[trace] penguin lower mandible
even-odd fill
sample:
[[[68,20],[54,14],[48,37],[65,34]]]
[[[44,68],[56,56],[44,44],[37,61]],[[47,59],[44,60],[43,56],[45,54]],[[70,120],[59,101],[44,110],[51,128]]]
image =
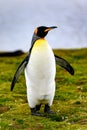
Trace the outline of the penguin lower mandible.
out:
[[[18,77],[23,70],[24,68],[25,74],[26,83],[27,89],[27,97],[29,105],[31,110],[31,114],[34,115],[41,115],[41,113],[39,111],[42,103],[43,104],[45,105],[44,110],[44,112],[50,114],[54,114],[55,112],[51,110],[50,109],[50,105],[51,107],[54,98],[55,92],[55,83],[56,67],[56,63],[67,70],[71,75],[74,75],[74,71],[72,67],[67,61],[62,58],[61,58],[58,56],[54,55],[52,50],[48,43],[44,38],[50,30],[57,28],[57,27],[54,26],[50,27],[41,26],[35,29],[31,43],[31,47],[28,54],[18,68],[16,72],[12,81],[11,88],[11,92],[13,89],[15,84]]]

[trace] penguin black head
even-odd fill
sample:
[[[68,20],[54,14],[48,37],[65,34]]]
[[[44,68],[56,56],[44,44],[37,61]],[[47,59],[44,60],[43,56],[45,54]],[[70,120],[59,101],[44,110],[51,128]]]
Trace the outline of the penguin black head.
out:
[[[39,27],[37,27],[34,32],[35,35],[39,37],[44,38],[50,30],[57,28],[56,26],[49,27],[41,26]]]

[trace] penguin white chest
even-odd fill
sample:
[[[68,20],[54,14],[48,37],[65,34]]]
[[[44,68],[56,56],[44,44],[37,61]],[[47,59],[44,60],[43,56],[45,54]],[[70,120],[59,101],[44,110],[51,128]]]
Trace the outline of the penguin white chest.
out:
[[[29,74],[28,73],[29,77],[29,80],[31,80],[35,82],[37,82],[43,80],[51,81],[54,80],[55,76],[55,60],[54,55],[52,51],[52,50],[48,44],[46,40],[42,39],[43,40],[39,39],[41,40],[37,40],[34,45],[32,50],[30,58],[29,63],[27,66],[27,71]]]
[[[48,44],[46,40],[42,39],[41,41],[41,39],[36,41],[31,52],[29,63],[27,65],[25,71],[26,83],[27,87],[27,91],[28,101],[31,107],[34,107],[34,105],[39,103],[39,101],[43,101],[45,100],[50,104],[52,104],[53,99],[55,91],[55,61],[54,55],[52,51],[52,50]]]

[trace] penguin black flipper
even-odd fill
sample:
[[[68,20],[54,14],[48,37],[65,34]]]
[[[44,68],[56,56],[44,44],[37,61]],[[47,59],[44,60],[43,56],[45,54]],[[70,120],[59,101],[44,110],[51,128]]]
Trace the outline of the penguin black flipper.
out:
[[[34,34],[33,37],[31,44],[31,46],[29,50],[29,53],[28,54],[19,66],[14,75],[11,85],[11,91],[12,91],[19,76],[23,70],[24,70],[28,63],[32,49],[35,41],[39,39],[39,37]]]
[[[72,66],[64,59],[56,55],[55,54],[55,59],[57,64],[65,69],[72,75],[74,75],[74,70]]]
[[[19,66],[14,75],[11,85],[11,91],[12,91],[19,76],[26,66],[28,62],[29,58],[29,56],[28,54]]]

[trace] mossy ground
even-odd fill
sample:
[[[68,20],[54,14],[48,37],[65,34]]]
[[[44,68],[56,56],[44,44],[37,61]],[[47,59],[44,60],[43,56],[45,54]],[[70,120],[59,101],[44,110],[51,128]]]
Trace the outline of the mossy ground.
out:
[[[65,59],[73,66],[75,71],[75,75],[73,76],[72,76],[67,72],[63,69],[61,67],[57,66],[56,80],[56,92],[52,108],[56,113],[55,115],[44,115],[44,117],[40,117],[32,116],[27,102],[26,92],[26,88],[24,76],[24,73],[21,74],[17,82],[13,91],[11,93],[10,88],[11,82],[14,74],[18,66],[22,60],[25,56],[26,55],[24,55],[17,57],[3,57],[5,58],[0,57],[0,129],[3,130],[87,130],[87,49],[79,49],[77,50],[55,50],[54,52]],[[42,105],[41,111],[43,114],[43,107]]]

